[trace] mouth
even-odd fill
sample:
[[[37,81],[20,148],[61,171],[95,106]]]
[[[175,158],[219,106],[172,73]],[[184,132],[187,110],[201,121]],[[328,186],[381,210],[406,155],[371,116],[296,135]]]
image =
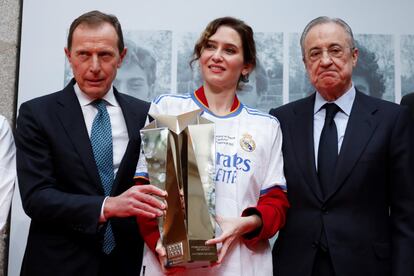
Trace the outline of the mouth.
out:
[[[208,67],[212,72],[216,73],[220,73],[226,70],[223,66],[212,64],[213,65],[209,65]]]
[[[337,76],[337,72],[333,71],[326,71],[319,73],[319,77],[322,78],[335,78]]]
[[[101,85],[100,84],[105,80],[102,79],[89,79],[85,81],[90,85],[95,86]]]

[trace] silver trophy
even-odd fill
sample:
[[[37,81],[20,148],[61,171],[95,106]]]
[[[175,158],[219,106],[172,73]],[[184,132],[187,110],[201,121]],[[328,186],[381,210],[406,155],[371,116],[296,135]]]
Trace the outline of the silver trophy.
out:
[[[215,189],[213,177],[214,173],[215,156],[214,123],[200,117],[201,110],[196,110],[176,116],[157,114],[150,114],[154,119],[151,123],[141,130],[143,149],[147,165],[150,183],[168,192],[167,202],[168,208],[165,216],[158,219],[158,224],[162,241],[167,253],[167,261],[166,266],[179,266],[194,267],[207,266],[212,262],[217,261],[217,249],[215,245],[205,245],[205,241],[215,237]]]

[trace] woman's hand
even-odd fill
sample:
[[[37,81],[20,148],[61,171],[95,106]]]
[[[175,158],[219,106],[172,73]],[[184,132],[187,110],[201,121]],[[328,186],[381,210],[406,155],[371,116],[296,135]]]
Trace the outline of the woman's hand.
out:
[[[232,218],[224,218],[216,215],[216,220],[220,227],[222,231],[222,233],[219,237],[206,241],[207,245],[222,243],[222,247],[219,251],[218,259],[217,263],[221,263],[223,261],[224,257],[233,245],[235,240],[239,239],[243,235],[253,231],[262,225],[262,219],[257,215],[251,215],[251,216]]]

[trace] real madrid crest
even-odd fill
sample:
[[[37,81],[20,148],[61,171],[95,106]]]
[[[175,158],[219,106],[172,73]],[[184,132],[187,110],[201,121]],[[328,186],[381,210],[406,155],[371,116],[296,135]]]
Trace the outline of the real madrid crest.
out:
[[[250,134],[246,133],[245,133],[240,140],[240,145],[244,151],[251,152],[255,150],[256,146],[255,142]]]

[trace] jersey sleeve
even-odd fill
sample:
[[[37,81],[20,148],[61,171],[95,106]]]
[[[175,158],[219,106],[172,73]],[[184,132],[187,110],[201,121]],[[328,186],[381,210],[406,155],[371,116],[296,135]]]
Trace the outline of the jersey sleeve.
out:
[[[145,158],[145,156],[143,151],[142,140],[141,142],[140,153],[134,177],[135,182],[138,183],[149,183],[149,178],[147,168],[147,164]],[[149,111],[150,114],[157,114],[159,113],[157,104],[153,103],[152,101]],[[146,127],[150,122],[150,118],[148,115],[146,122]]]
[[[283,168],[282,141],[282,135],[279,123],[273,118],[272,128],[271,145],[269,153],[263,162],[266,162],[267,166],[263,183],[261,188],[260,195],[257,206],[248,208],[243,211],[242,216],[247,216],[255,214],[259,216],[262,220],[262,226],[254,231],[246,234],[242,237],[244,242],[249,248],[253,248],[258,241],[271,238],[278,230],[284,226],[286,218],[286,213],[289,206],[287,195],[287,188]]]
[[[284,164],[282,150],[282,133],[279,122],[275,119],[272,119],[271,129],[273,130],[271,136],[270,145],[270,150],[265,161],[268,167],[265,170],[265,175],[263,183],[260,192],[261,196],[266,194],[269,191],[273,189],[279,189],[286,193],[287,189],[286,181],[284,173]]]
[[[16,179],[16,169],[15,148],[13,136],[12,131],[9,125],[4,117],[0,116],[0,139],[1,143],[0,150],[0,213],[0,232],[2,232],[7,222],[8,217],[15,183]]]

